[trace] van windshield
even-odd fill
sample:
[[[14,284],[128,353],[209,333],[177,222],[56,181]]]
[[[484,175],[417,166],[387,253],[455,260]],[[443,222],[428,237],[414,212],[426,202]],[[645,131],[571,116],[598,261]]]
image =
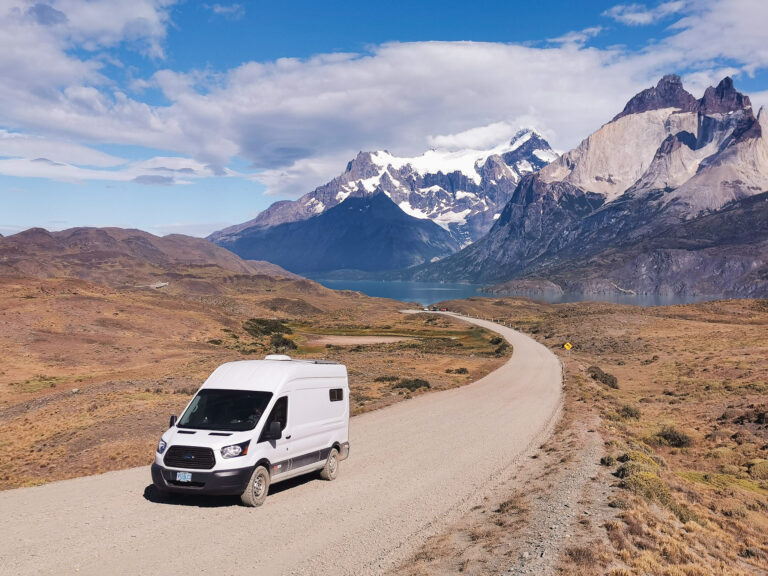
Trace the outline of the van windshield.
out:
[[[199,391],[177,423],[178,428],[187,428],[209,430],[244,431],[254,429],[272,397],[272,393],[268,392],[218,389],[204,389]]]

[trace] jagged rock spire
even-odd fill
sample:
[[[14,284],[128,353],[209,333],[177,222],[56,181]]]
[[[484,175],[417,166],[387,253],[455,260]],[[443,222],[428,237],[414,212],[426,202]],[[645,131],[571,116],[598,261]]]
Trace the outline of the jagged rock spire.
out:
[[[677,108],[684,111],[694,111],[698,105],[697,100],[688,92],[684,89],[680,77],[676,75],[666,75],[661,78],[656,86],[642,91],[629,100],[622,112],[616,116],[613,120],[632,114],[658,109],[669,108]]]
[[[708,87],[705,92],[703,97],[699,102],[699,111],[704,114],[725,113],[752,107],[749,97],[739,92],[735,89],[733,81],[731,77],[726,77],[715,87]]]

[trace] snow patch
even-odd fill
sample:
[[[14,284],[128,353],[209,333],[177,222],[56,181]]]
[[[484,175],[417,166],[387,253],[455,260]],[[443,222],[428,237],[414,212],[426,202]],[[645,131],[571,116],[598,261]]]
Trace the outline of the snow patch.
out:
[[[312,198],[308,203],[307,201],[306,207],[310,208],[316,214],[322,213],[325,209],[324,203],[320,201],[316,198]]]
[[[397,157],[385,151],[378,151],[371,154],[371,161],[376,165],[382,168],[392,167],[398,169],[410,164],[414,171],[421,175],[438,173],[449,174],[455,172],[461,173],[477,184],[481,184],[482,180],[477,168],[485,163],[491,155],[501,155],[515,150],[531,138],[531,132],[526,132],[514,141],[504,143],[489,150],[483,150],[471,149],[455,151],[449,151],[437,149],[430,150],[420,156],[412,157]]]
[[[412,207],[407,201],[403,201],[398,205],[401,210],[407,214],[413,217],[420,219],[429,219],[429,216],[425,213],[419,210]]]
[[[551,150],[544,150],[538,149],[533,151],[533,155],[545,162],[550,163],[557,159],[559,156],[559,154]]]
[[[449,231],[450,224],[455,224],[462,225],[466,224],[466,217],[471,213],[471,209],[466,209],[460,212],[445,212],[440,214],[433,218],[434,222]]]
[[[521,160],[516,163],[516,167],[519,173],[527,173],[535,171],[533,167],[528,160]]]

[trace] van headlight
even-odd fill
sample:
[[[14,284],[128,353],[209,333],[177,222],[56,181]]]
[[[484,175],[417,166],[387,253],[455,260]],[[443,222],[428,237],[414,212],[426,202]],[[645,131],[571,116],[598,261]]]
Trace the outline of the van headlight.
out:
[[[247,454],[248,448],[250,441],[247,441],[242,443],[226,446],[221,449],[221,456],[226,459],[231,458],[242,456]]]
[[[162,439],[161,439],[158,444],[157,449],[157,453],[162,455],[166,449],[167,445],[167,443]]]

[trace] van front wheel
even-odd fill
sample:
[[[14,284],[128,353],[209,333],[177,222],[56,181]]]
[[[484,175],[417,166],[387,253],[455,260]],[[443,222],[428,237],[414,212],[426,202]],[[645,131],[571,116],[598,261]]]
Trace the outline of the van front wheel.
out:
[[[339,453],[336,448],[332,448],[329,454],[324,468],[321,470],[320,475],[322,479],[330,481],[334,480],[338,476],[339,457]]]
[[[270,481],[270,477],[267,469],[263,466],[257,466],[253,472],[245,490],[241,496],[241,501],[245,506],[254,507],[262,505],[267,497]]]

